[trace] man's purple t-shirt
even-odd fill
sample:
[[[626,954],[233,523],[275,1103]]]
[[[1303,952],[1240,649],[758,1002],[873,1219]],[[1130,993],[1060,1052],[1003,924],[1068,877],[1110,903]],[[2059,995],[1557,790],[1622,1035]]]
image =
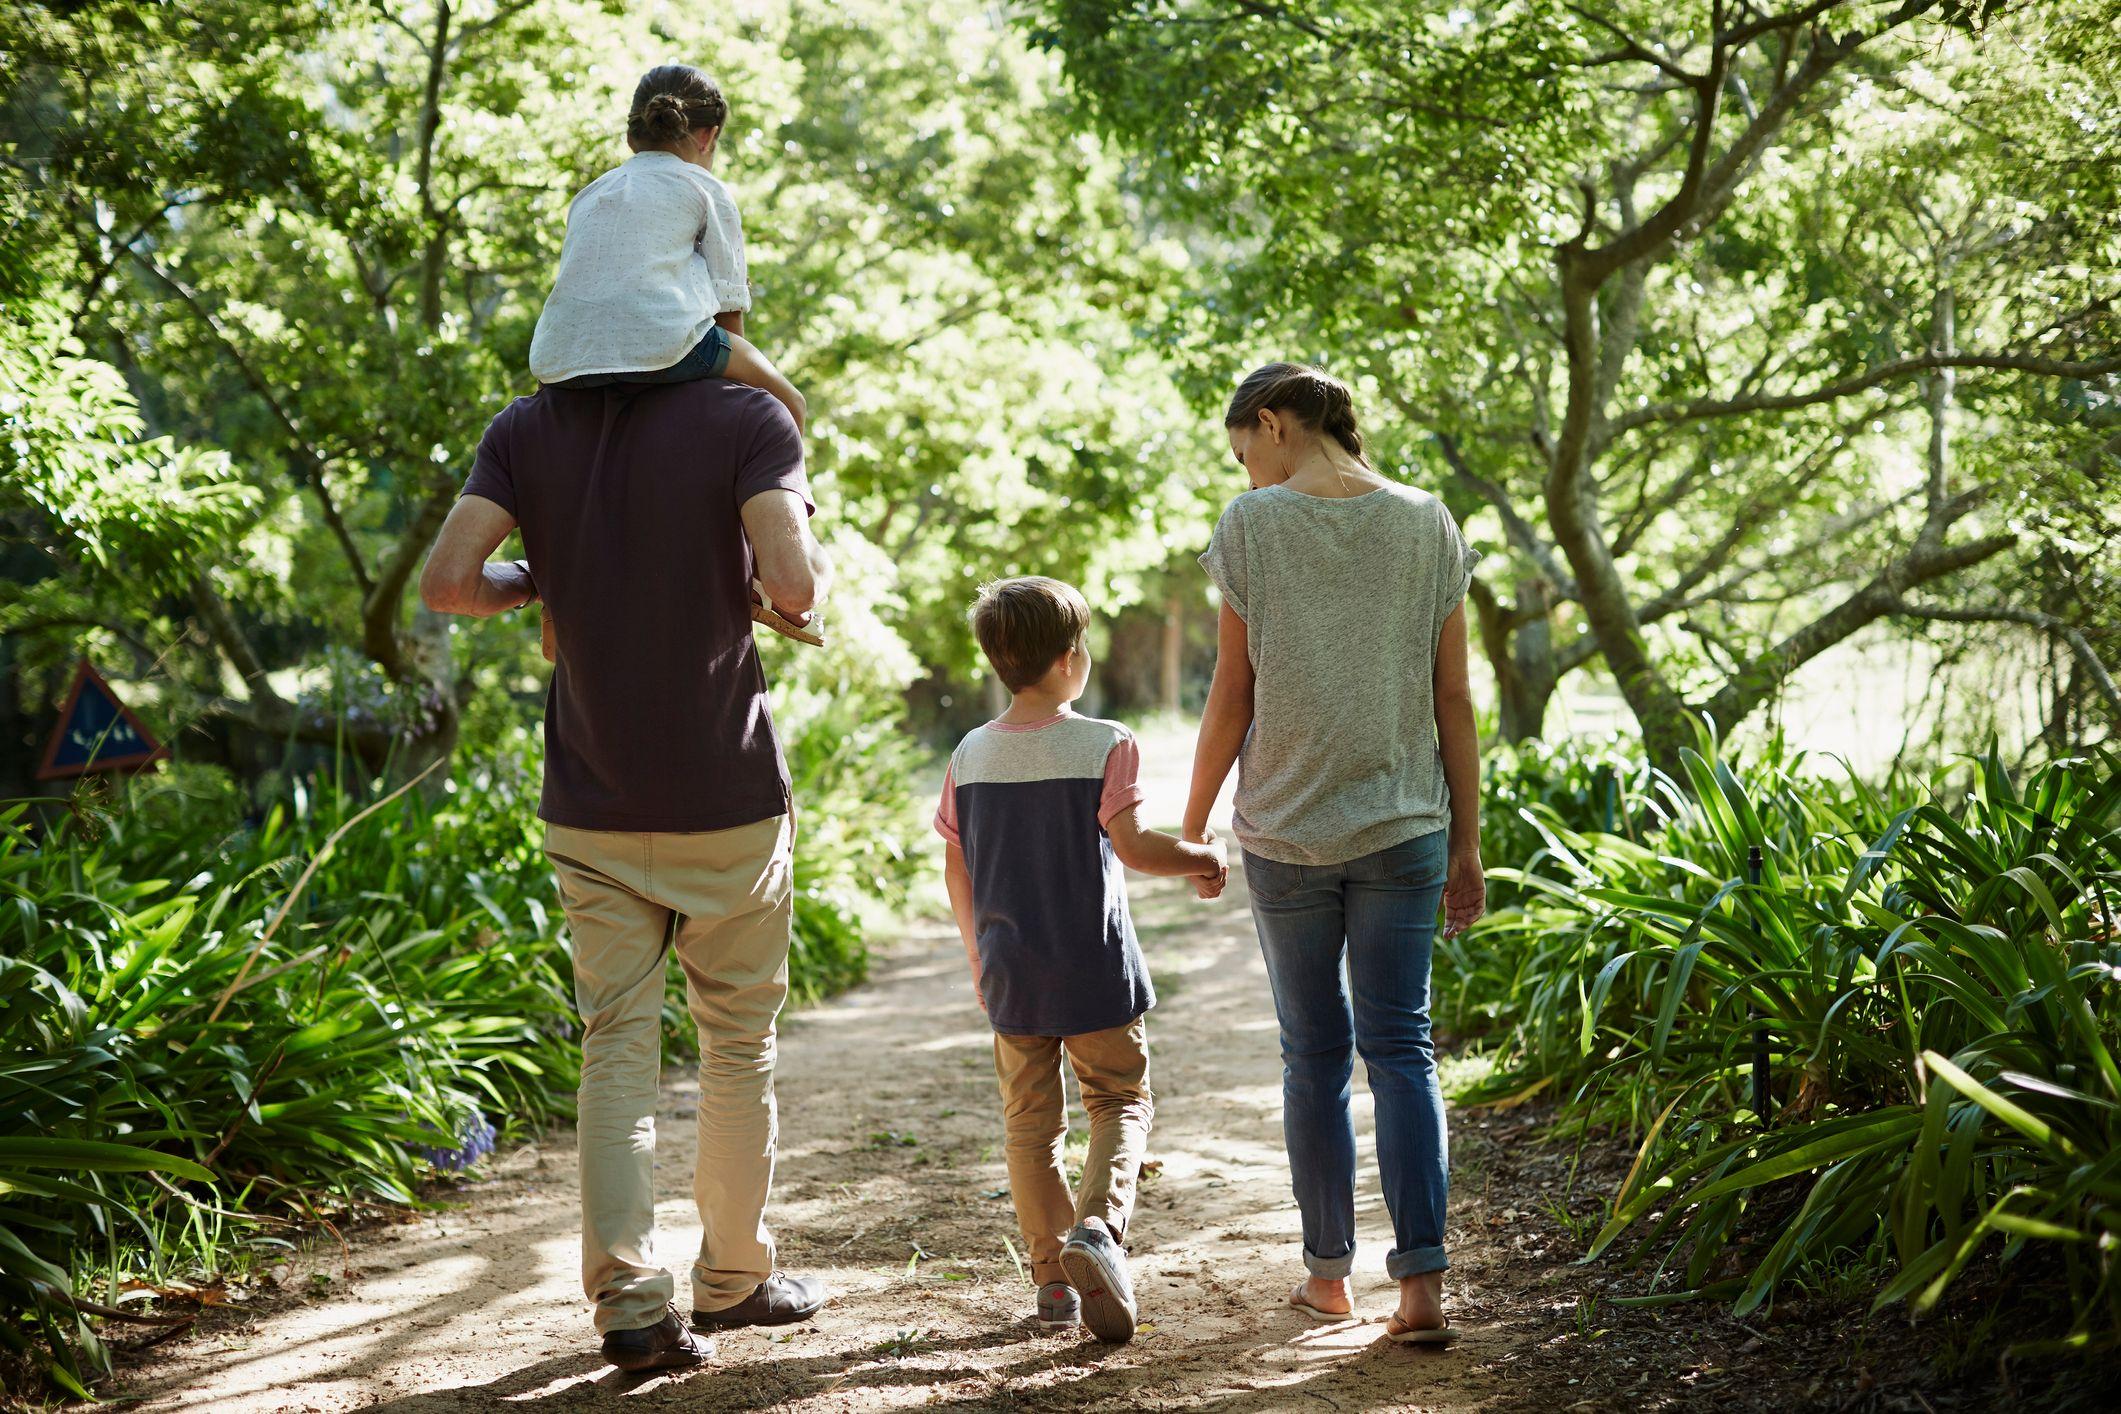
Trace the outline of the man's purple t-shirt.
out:
[[[533,578],[553,618],[559,649],[547,701],[545,774],[540,816],[549,823],[592,830],[699,833],[750,824],[788,810],[788,776],[770,716],[749,610],[753,562],[739,513],[746,500],[779,488],[810,502],[799,433],[781,403],[762,391],[720,378],[673,385],[618,385],[586,391],[547,387],[504,408],[486,429],[463,493],[493,501],[517,520]]]

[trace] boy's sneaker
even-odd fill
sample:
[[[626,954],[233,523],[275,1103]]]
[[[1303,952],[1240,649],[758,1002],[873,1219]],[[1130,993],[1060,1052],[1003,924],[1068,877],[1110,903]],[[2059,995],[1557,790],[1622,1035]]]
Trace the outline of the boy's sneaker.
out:
[[[1073,1328],[1081,1322],[1081,1301],[1075,1289],[1064,1282],[1052,1282],[1039,1287],[1037,1295],[1037,1321],[1042,1326],[1057,1328]]]
[[[1101,1222],[1094,1226],[1087,1222],[1076,1226],[1066,1240],[1059,1258],[1070,1282],[1080,1296],[1083,1322],[1098,1340],[1121,1344],[1131,1339],[1136,1327],[1136,1307],[1123,1250]]]

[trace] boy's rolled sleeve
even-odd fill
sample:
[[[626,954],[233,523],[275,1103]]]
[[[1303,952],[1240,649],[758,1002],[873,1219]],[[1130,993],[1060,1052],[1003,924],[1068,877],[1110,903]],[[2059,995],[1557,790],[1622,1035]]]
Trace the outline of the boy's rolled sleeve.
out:
[[[1137,740],[1131,735],[1123,735],[1111,748],[1106,759],[1098,816],[1099,826],[1108,826],[1116,816],[1141,803],[1145,796],[1139,781],[1140,759]]]
[[[933,822],[934,829],[950,844],[963,847],[955,807],[954,763],[946,772],[939,803]]]

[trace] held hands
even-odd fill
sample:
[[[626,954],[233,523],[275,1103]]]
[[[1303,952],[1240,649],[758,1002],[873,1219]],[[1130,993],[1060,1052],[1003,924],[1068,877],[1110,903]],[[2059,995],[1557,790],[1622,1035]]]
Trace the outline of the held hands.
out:
[[[1191,843],[1207,846],[1212,855],[1213,867],[1211,872],[1205,871],[1191,877],[1198,898],[1209,901],[1220,896],[1226,887],[1229,873],[1227,844],[1209,827],[1203,826],[1197,832],[1189,830],[1183,836]]]
[[[1452,937],[1464,932],[1485,913],[1485,892],[1484,873],[1477,845],[1463,852],[1455,849],[1450,852],[1443,898],[1445,912],[1443,936]]]

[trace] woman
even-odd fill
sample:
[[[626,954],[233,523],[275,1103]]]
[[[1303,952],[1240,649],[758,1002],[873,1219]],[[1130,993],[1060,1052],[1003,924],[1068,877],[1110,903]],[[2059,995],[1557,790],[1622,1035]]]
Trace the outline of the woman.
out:
[[[1314,367],[1276,362],[1243,380],[1225,416],[1232,451],[1254,487],[1227,507],[1202,562],[1221,592],[1219,655],[1199,737],[1184,832],[1190,841],[1208,839],[1208,814],[1234,761],[1240,764],[1234,823],[1279,1020],[1284,1064],[1284,1124],[1309,1276],[1291,1293],[1291,1305],[1321,1320],[1348,1317],[1354,1244],[1355,1147],[1350,1108],[1353,1052],[1362,1053],[1375,1102],[1378,1158],[1396,1242],[1386,1262],[1401,1291],[1386,1333],[1398,1343],[1444,1344],[1455,1337],[1441,1305],[1448,1161],[1443,1103],[1435,1072],[1428,1013],[1431,944],[1441,895],[1448,936],[1470,925],[1485,909],[1478,834],[1477,751],[1462,602],[1476,557],[1437,498],[1381,478],[1365,460],[1348,387]]]

